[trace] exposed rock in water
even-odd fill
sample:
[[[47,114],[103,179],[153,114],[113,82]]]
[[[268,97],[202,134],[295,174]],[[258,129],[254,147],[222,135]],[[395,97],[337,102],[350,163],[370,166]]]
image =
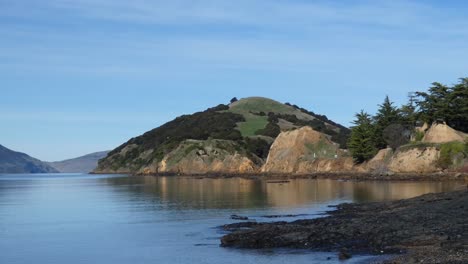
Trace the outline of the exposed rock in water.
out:
[[[223,237],[221,241],[221,246],[247,248],[267,248],[286,247],[319,250],[334,250],[339,251],[346,247],[346,254],[359,253],[385,254],[406,252],[406,254],[395,259],[396,263],[464,263],[468,258],[468,229],[466,223],[468,216],[468,191],[464,190],[449,193],[429,194],[411,199],[389,202],[354,204],[345,204],[339,205],[337,211],[330,212],[331,216],[309,220],[300,220],[288,223],[282,222],[255,224],[250,225],[248,229],[243,228]]]
[[[232,214],[230,218],[234,220],[249,220],[249,218],[245,216],[233,215]]]
[[[260,216],[263,218],[293,218],[298,217],[307,216],[310,214],[288,214],[284,215],[266,215]]]
[[[346,260],[351,258],[353,256],[346,250],[348,249],[342,249],[339,253],[339,260]]]

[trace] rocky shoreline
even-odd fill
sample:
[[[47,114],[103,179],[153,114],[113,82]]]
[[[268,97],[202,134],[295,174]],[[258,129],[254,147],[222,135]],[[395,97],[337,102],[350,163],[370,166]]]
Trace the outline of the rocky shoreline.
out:
[[[468,189],[446,193],[428,194],[410,199],[388,202],[353,204],[342,204],[337,206],[337,210],[329,212],[329,216],[310,220],[299,220],[292,222],[277,222],[267,223],[245,222],[228,225],[222,227],[227,231],[233,232],[221,238],[221,245],[225,247],[252,248],[296,248],[326,251],[335,251],[340,252],[340,258],[345,259],[359,253],[374,254],[397,254],[394,258],[383,263],[468,263]]]

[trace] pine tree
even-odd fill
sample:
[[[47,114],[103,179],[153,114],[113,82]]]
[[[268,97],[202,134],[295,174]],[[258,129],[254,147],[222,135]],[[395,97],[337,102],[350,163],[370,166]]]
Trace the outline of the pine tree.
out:
[[[408,103],[404,105],[402,105],[398,111],[399,111],[402,119],[402,123],[408,126],[412,127],[416,126],[416,124],[418,120],[418,114],[415,103],[415,97],[416,99],[415,93],[409,93],[408,96]]]
[[[373,142],[375,130],[372,120],[371,116],[362,110],[356,116],[356,120],[352,123],[356,126],[352,127],[350,139],[348,145],[348,147],[352,154],[353,158],[356,163],[361,163],[374,157],[377,152],[374,141]]]
[[[439,120],[447,122],[451,112],[450,105],[451,98],[450,97],[450,88],[446,86],[436,82],[434,82],[427,92],[416,92],[418,99],[416,103],[419,109],[422,121],[426,122],[430,124],[434,122]]]
[[[402,116],[398,109],[393,104],[390,100],[387,95],[384,101],[380,106],[377,113],[374,118],[375,122],[375,136],[374,140],[376,149],[383,149],[387,147],[387,143],[383,136],[383,131],[389,126],[393,124],[397,124],[402,122],[403,120]]]
[[[460,83],[451,88],[451,94],[450,98],[451,98],[450,106],[452,110],[448,119],[447,122],[450,126],[458,130],[468,133],[468,78],[462,78]]]

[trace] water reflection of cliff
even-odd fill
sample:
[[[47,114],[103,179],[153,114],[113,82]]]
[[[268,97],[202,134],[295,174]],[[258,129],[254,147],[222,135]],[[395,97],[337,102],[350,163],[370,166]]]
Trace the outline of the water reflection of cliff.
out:
[[[449,191],[459,187],[460,183],[450,182],[380,182],[376,181],[368,182],[346,182],[331,180],[316,180],[302,179],[292,180],[287,183],[271,183],[261,180],[250,180],[238,178],[220,179],[199,179],[191,177],[148,177],[109,178],[105,179],[110,185],[118,186],[120,190],[130,191],[149,196],[173,207],[200,209],[243,208],[262,208],[266,206],[279,207],[297,207],[341,200],[349,200],[359,202],[388,200],[409,198],[431,192]]]

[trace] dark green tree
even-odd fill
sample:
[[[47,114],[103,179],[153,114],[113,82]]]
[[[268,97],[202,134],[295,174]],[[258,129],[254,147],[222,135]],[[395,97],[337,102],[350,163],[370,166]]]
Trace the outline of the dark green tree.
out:
[[[461,78],[459,83],[451,87],[435,82],[428,90],[427,92],[416,92],[417,97],[416,104],[418,108],[421,121],[426,122],[430,124],[435,121],[443,121],[453,128],[464,132],[468,132],[468,78]]]
[[[351,152],[353,158],[356,163],[361,163],[370,159],[375,156],[378,150],[375,146],[374,138],[375,132],[375,128],[373,124],[371,116],[362,110],[356,116],[356,120],[352,122],[354,125],[351,130],[351,134],[350,139],[348,143],[348,147]]]
[[[451,99],[450,105],[452,110],[451,114],[448,119],[447,122],[450,126],[458,130],[468,133],[468,78],[462,78],[459,83],[452,87],[451,91],[451,95],[450,99]]]
[[[417,97],[416,105],[418,106],[420,115],[421,121],[426,122],[430,124],[438,120],[444,121],[446,122],[449,116],[451,111],[450,106],[451,97],[450,92],[450,88],[440,83],[434,82],[427,92],[416,92]]]
[[[403,119],[398,108],[393,105],[388,96],[387,95],[384,101],[380,106],[377,113],[374,118],[375,124],[375,132],[374,137],[375,147],[378,149],[383,149],[387,147],[387,143],[383,136],[383,131],[390,125],[399,123],[403,122]]]
[[[399,111],[402,119],[402,123],[408,126],[412,127],[416,126],[416,124],[418,120],[418,113],[416,107],[415,100],[416,102],[416,97],[415,93],[409,93],[408,96],[408,103],[400,107]]]

